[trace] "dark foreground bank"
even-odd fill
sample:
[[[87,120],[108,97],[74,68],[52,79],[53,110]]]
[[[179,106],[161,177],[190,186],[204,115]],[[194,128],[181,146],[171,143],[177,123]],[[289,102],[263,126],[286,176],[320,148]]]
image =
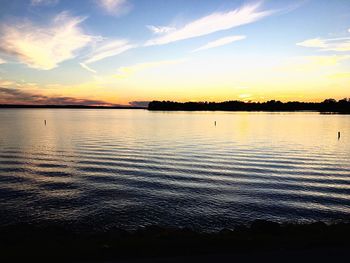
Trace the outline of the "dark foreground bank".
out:
[[[250,227],[239,226],[231,230],[223,230],[217,233],[202,233],[187,229],[172,229],[153,226],[139,229],[133,232],[129,232],[118,229],[111,229],[107,231],[80,230],[70,227],[21,225],[4,227],[0,228],[0,262],[8,261],[36,259],[49,262],[56,261],[89,261],[126,262],[229,262],[255,262],[259,261],[288,262],[347,262],[350,249],[350,223],[339,223],[328,225],[323,223],[301,224],[286,224],[282,225],[271,222],[258,220],[253,222]]]

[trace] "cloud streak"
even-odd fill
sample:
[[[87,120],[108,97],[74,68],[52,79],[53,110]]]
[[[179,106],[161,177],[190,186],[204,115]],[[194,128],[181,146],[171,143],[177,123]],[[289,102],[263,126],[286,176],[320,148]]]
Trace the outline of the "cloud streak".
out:
[[[81,67],[90,72],[96,74],[97,72],[97,71],[91,68],[85,64],[83,63],[79,63]]]
[[[72,17],[66,12],[62,12],[54,18],[50,25],[46,26],[39,26],[27,21],[16,24],[8,25],[2,25],[0,28],[0,43],[1,41],[0,51],[8,55],[15,56],[20,62],[25,64],[29,67],[44,70],[49,70],[57,67],[59,63],[76,57],[77,51],[92,42],[93,37],[85,34],[81,28],[79,27],[84,18],[80,17]]]
[[[46,6],[50,5],[54,5],[58,4],[59,0],[31,0],[31,5],[34,6],[38,6],[42,5]]]
[[[53,96],[51,97],[39,94],[32,93],[15,88],[10,88],[0,87],[0,104],[7,104],[30,105],[73,105],[96,106],[116,106],[118,105],[113,105],[104,101],[98,100],[82,99],[70,97],[58,97]]]
[[[148,25],[146,26],[152,33],[157,34],[163,34],[168,33],[172,31],[176,30],[176,28],[168,26],[158,26]]]
[[[118,16],[126,14],[132,9],[132,5],[126,0],[96,0],[99,7],[107,13],[107,14],[115,16]]]
[[[238,36],[231,36],[218,39],[214,41],[210,42],[205,45],[194,50],[191,52],[196,52],[200,51],[214,48],[223,46],[237,41],[242,40],[246,38],[246,36],[240,35]]]
[[[128,50],[137,47],[126,40],[113,40],[111,41],[105,41],[102,43],[90,53],[87,57],[84,62],[84,64],[88,64],[96,62],[106,58],[115,56],[120,54]]]
[[[193,21],[188,23],[182,27],[175,30],[167,33],[161,36],[150,40],[146,42],[145,46],[161,45],[183,40],[202,36],[210,34],[216,32],[226,30],[243,25],[255,22],[273,14],[275,12],[267,10],[265,11],[260,11],[261,3],[257,3],[253,4],[249,4],[237,9],[226,12],[217,12]]]
[[[306,40],[302,42],[297,43],[296,45],[304,47],[313,48],[318,48],[319,51],[332,51],[343,52],[350,51],[350,37],[346,37],[342,38],[335,38],[329,39],[315,38]]]

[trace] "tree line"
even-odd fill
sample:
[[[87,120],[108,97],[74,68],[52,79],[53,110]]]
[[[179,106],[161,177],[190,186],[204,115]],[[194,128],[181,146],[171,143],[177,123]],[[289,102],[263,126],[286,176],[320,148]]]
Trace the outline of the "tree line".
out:
[[[350,113],[350,98],[346,98],[339,100],[331,99],[327,99],[322,102],[297,102],[299,101],[284,102],[273,100],[262,102],[245,102],[236,100],[220,102],[185,102],[163,101],[153,101],[149,103],[148,110],[184,111],[312,111],[327,112]]]

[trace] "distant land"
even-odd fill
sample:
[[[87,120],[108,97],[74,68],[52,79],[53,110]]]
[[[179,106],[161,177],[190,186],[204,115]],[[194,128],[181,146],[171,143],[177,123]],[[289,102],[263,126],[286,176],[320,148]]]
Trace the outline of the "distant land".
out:
[[[326,113],[341,113],[350,114],[350,98],[346,98],[339,100],[331,99],[327,99],[322,102],[297,102],[299,101],[284,102],[273,100],[262,102],[245,102],[236,100],[220,102],[186,102],[164,101],[153,101],[149,102],[148,107],[122,105],[106,106],[76,105],[32,105],[0,104],[0,108],[42,108],[65,109],[147,109],[151,111],[260,111],[277,112],[310,111]]]
[[[333,99],[327,99],[322,102],[302,102],[294,101],[285,103],[280,101],[272,100],[265,102],[246,102],[240,101],[210,102],[183,102],[185,103],[169,101],[153,101],[149,103],[148,110],[173,111],[314,111],[328,113],[326,112],[335,113],[350,113],[350,99],[347,98],[337,101]]]
[[[45,108],[64,109],[146,109],[146,107],[125,106],[101,106],[81,105],[25,105],[7,104],[0,104],[0,108]]]

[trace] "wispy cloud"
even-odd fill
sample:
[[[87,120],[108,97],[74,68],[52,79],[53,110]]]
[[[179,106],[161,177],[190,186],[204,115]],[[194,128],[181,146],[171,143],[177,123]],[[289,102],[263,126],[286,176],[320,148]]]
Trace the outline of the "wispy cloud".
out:
[[[319,48],[326,48],[327,45],[326,44],[324,40],[319,38],[312,38],[314,39],[309,39],[302,42],[297,43],[298,46],[308,47]]]
[[[60,62],[74,58],[78,50],[84,47],[92,41],[93,37],[85,34],[80,27],[81,22],[85,20],[83,17],[71,17],[68,12],[62,12],[54,18],[48,26],[40,26],[27,21],[23,21],[16,24],[5,24],[0,27],[0,51],[8,55],[15,56],[21,62],[32,68],[47,70],[57,67]]]
[[[0,78],[0,86],[4,87],[5,86],[6,87],[15,85],[16,84],[12,81],[6,80],[4,80]]]
[[[195,52],[196,52],[209,49],[218,47],[226,45],[231,43],[234,42],[245,39],[246,37],[247,36],[240,35],[238,36],[231,36],[218,39],[214,41],[210,42],[205,45],[194,50],[192,51]]]
[[[17,88],[10,88],[0,87],[0,104],[11,104],[34,105],[76,105],[99,106],[112,106],[111,104],[104,101],[98,100],[83,99],[71,97],[49,96],[21,90]]]
[[[79,63],[81,67],[90,72],[96,74],[97,72],[97,71],[91,68],[85,64],[83,63]]]
[[[248,24],[257,21],[274,13],[275,12],[270,10],[260,11],[261,2],[253,4],[249,4],[237,9],[226,12],[217,12],[193,21],[187,24],[182,27],[175,30],[167,33],[162,36],[152,39],[146,42],[146,46],[155,45],[160,45],[191,38],[198,37],[210,34],[219,31],[226,30],[246,24]]]
[[[152,33],[157,34],[163,34],[168,33],[175,30],[177,29],[175,27],[165,26],[158,26],[148,25],[146,26]]]
[[[296,45],[301,46],[311,48],[318,48],[318,50],[323,51],[336,51],[341,52],[350,51],[350,37],[345,37],[343,38],[335,38],[327,39],[317,38],[309,39],[299,43]]]
[[[136,64],[131,66],[121,67],[119,68],[117,72],[114,76],[118,78],[125,78],[144,70],[160,67],[166,65],[172,65],[182,63],[186,61],[188,59],[177,59],[175,60],[169,60],[157,61],[142,63]]]
[[[58,0],[31,0],[31,5],[33,6],[46,5],[44,6],[51,5],[55,5],[60,1]]]
[[[84,62],[84,64],[88,64],[96,62],[106,58],[115,56],[120,54],[128,50],[136,47],[136,46],[132,44],[127,40],[110,40],[108,41],[104,40],[100,43],[98,43],[96,48],[89,54]]]
[[[4,59],[0,58],[0,64],[5,64],[6,62]]]
[[[130,4],[128,0],[96,0],[97,3],[100,7],[102,9],[109,15],[118,16],[126,14],[132,9],[132,5]]]

